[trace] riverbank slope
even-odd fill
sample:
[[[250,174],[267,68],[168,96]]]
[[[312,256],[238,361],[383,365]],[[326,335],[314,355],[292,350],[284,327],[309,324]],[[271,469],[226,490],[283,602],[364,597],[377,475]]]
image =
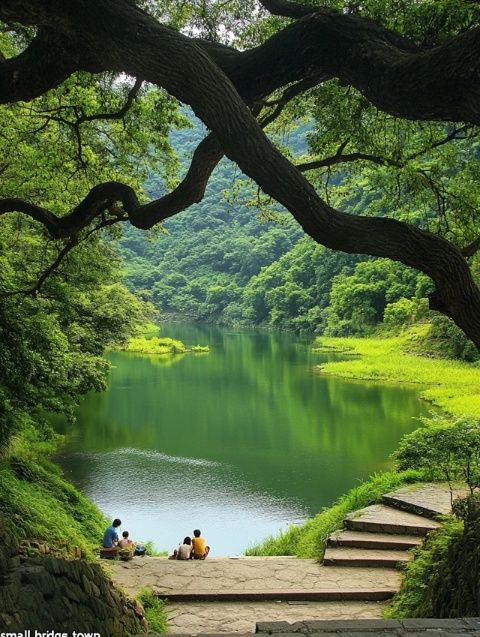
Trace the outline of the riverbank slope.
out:
[[[429,326],[419,325],[400,334],[381,337],[363,338],[350,337],[346,338],[317,337],[313,351],[322,352],[336,352],[344,355],[342,359],[320,364],[316,368],[319,373],[360,380],[420,385],[420,396],[455,417],[462,418],[480,418],[480,364],[431,357],[422,354],[421,343]]]

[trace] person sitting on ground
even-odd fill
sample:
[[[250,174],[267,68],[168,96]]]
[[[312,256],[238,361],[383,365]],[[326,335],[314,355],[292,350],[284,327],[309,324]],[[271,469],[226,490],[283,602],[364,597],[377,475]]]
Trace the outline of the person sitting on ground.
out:
[[[113,548],[117,547],[119,539],[118,535],[117,530],[121,525],[121,520],[117,518],[113,520],[112,525],[108,527],[105,531],[103,539],[103,548]]]
[[[192,538],[193,550],[193,559],[205,559],[210,551],[210,547],[206,545],[206,540],[201,536],[201,532],[199,529],[195,529],[193,532],[194,537]]]
[[[191,559],[192,550],[193,550],[191,538],[188,536],[183,539],[183,544],[179,545],[176,557],[177,560],[187,560]]]
[[[130,539],[129,538],[129,532],[125,530],[122,534],[122,539],[118,541],[118,547],[122,549],[127,549],[132,551],[132,553],[135,549],[135,543]]]

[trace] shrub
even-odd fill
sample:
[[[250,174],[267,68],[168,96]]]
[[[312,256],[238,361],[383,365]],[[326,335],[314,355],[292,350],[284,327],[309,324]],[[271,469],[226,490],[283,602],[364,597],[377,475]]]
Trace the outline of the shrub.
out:
[[[433,617],[446,618],[480,616],[480,582],[478,566],[480,562],[480,494],[475,494],[455,502],[454,513],[463,520],[463,524],[452,517],[445,518],[442,527],[430,535],[425,544],[416,550],[414,560],[407,565],[406,574],[399,593],[386,613],[390,617]]]
[[[397,301],[389,304],[385,307],[383,319],[384,324],[390,327],[399,327],[415,321],[416,315],[416,304],[414,301],[404,298],[402,298]]]
[[[137,595],[137,599],[143,606],[147,620],[149,624],[149,631],[152,633],[166,634],[167,630],[167,617],[164,602],[157,597],[156,596],[152,589],[146,588],[140,591]]]
[[[480,487],[480,423],[468,420],[460,420],[452,423],[442,419],[424,420],[424,427],[404,436],[400,442],[398,450],[393,455],[399,470],[414,469],[424,471],[430,479],[448,481],[450,485],[455,481],[461,480],[466,482],[471,492]]]

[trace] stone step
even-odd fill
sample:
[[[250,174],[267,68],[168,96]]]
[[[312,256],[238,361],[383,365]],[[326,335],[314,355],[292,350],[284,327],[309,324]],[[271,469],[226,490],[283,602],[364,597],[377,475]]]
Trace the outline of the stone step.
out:
[[[371,587],[363,589],[358,587],[346,586],[341,588],[310,590],[277,589],[271,590],[218,591],[200,592],[163,592],[156,590],[155,593],[158,598],[170,602],[236,602],[276,600],[297,601],[382,601],[391,599],[398,591],[398,587]]]
[[[362,619],[308,620],[292,623],[284,621],[263,621],[256,624],[256,634],[300,636],[305,635],[326,635],[330,637],[337,635],[365,637],[369,633],[372,637],[376,635],[401,637],[411,635],[434,635],[441,637],[477,636],[480,628],[480,618],[450,618],[440,619],[409,618],[405,619]]]
[[[367,567],[396,568],[407,562],[413,556],[405,550],[393,550],[371,549],[344,547],[337,548],[327,548],[324,555],[323,564],[326,566],[352,566]]]
[[[431,531],[439,527],[439,523],[421,516],[387,506],[383,504],[375,504],[349,514],[345,519],[345,527],[349,530],[420,536],[425,536]]]
[[[346,547],[370,549],[403,550],[409,550],[421,544],[423,540],[418,536],[381,533],[376,533],[357,531],[352,531],[343,529],[335,532],[330,535],[327,542],[327,546],[332,547]]]
[[[467,494],[466,488],[459,485],[454,486],[451,494],[449,486],[442,483],[423,483],[405,486],[393,492],[383,495],[382,500],[386,505],[432,519],[436,518],[440,515],[450,514],[452,498],[463,497]]]

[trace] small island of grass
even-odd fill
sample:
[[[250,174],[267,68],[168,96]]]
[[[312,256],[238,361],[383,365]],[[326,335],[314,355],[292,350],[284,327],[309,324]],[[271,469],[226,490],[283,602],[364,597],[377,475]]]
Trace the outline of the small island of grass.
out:
[[[134,353],[158,356],[168,356],[182,354],[187,352],[198,353],[208,353],[211,349],[207,346],[197,344],[188,348],[182,341],[168,337],[163,337],[159,336],[160,332],[159,326],[152,323],[148,323],[138,329],[137,334],[129,339],[124,345],[119,348],[122,351]]]
[[[137,337],[132,337],[121,350],[128,352],[152,355],[166,355],[183,354],[188,350],[182,341],[166,337],[154,337],[148,338],[141,336]]]
[[[194,353],[208,353],[210,350],[209,346],[195,345],[188,350]]]

